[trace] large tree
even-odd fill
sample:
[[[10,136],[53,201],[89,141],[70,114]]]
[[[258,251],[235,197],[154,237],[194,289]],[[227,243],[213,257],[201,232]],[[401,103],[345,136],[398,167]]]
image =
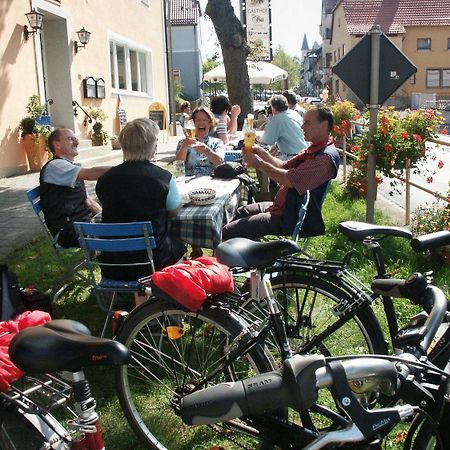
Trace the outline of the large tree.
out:
[[[228,96],[232,104],[239,104],[241,107],[241,114],[245,116],[249,112],[253,112],[253,100],[251,94],[250,85],[246,61],[248,53],[245,31],[240,21],[236,16],[230,0],[208,0],[205,11],[210,18],[214,26],[222,51],[223,61],[225,66],[227,77]]]
[[[298,87],[300,80],[299,73],[300,75],[300,63],[297,57],[288,55],[282,47],[283,46],[278,46],[274,53],[273,59],[272,63],[279,67],[280,67],[288,72],[288,87],[291,89]],[[274,90],[280,90],[282,89],[280,81],[274,85]]]

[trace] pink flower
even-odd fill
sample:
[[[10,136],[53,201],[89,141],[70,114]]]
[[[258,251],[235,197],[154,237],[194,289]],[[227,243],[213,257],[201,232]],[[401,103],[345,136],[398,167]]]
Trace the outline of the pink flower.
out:
[[[438,164],[438,168],[441,169],[444,167],[444,162],[441,160],[439,160]]]
[[[445,129],[443,129],[439,132],[444,135],[447,135],[448,134],[448,130],[444,128]]]
[[[409,134],[406,132],[401,132],[400,134],[401,138],[405,140],[409,138]]]
[[[427,180],[427,183],[431,184],[433,181],[433,177],[432,176],[428,176],[426,182]]]
[[[422,136],[418,134],[413,134],[414,139],[418,142],[421,143],[423,140]]]

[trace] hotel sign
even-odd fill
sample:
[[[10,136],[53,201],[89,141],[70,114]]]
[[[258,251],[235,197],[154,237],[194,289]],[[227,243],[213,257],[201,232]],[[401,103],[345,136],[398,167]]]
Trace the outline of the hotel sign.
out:
[[[257,49],[262,60],[271,61],[272,59],[271,36],[271,11],[270,0],[244,0],[243,5],[244,10],[243,13],[244,23],[246,27],[247,42]]]

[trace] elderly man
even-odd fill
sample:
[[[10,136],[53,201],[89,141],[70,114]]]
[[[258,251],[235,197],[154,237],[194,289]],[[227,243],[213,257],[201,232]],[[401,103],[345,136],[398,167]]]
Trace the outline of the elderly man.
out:
[[[276,144],[278,149],[278,158],[282,160],[286,160],[297,154],[307,146],[302,129],[302,118],[294,111],[289,109],[286,97],[282,95],[274,95],[269,101],[272,112],[272,117],[265,128],[261,140],[264,143],[270,145]]]
[[[279,183],[281,186],[273,202],[263,202],[252,204],[239,208],[234,219],[223,228],[223,241],[235,237],[246,237],[252,239],[257,239],[267,234],[282,235],[291,235],[297,221],[299,207],[302,203],[305,192],[309,190],[311,194],[305,221],[302,227],[301,237],[324,234],[325,228],[321,213],[321,206],[329,181],[337,176],[339,164],[339,155],[330,136],[334,121],[332,113],[328,108],[321,106],[307,110],[304,119],[303,128],[306,140],[310,141],[311,145],[305,150],[296,156],[285,162],[272,156],[259,146],[253,146],[254,153],[245,155],[244,162],[262,172]]]
[[[57,242],[64,247],[78,247],[78,240],[73,227],[73,221],[90,221],[93,216],[101,211],[100,205],[90,198],[87,193],[84,180],[96,180],[111,167],[102,167],[84,168],[74,163],[74,159],[78,154],[78,140],[71,129],[65,128],[58,128],[51,133],[48,139],[48,146],[54,157],[40,171],[40,199],[46,223],[53,236],[57,236]]]

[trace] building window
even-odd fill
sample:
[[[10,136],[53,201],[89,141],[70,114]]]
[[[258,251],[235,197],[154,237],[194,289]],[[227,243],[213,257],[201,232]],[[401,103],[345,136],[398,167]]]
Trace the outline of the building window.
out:
[[[149,77],[149,72],[151,60],[151,53],[121,42],[110,40],[110,47],[111,86],[113,90],[127,91],[146,94],[150,94]]]
[[[427,69],[426,74],[426,84],[427,88],[446,88],[450,87],[450,69],[447,68],[443,69]]]
[[[330,40],[331,38],[331,30],[330,28],[326,28],[325,31],[325,39]]]
[[[447,47],[448,50],[450,50],[450,38],[448,38]]]
[[[431,38],[420,38],[418,39],[417,40],[417,50],[431,50]]]
[[[343,44],[342,47],[342,55],[344,58],[346,51],[345,44]]]
[[[326,53],[326,68],[330,68],[332,63],[332,54],[330,53]]]
[[[339,46],[338,51],[338,60],[342,59],[341,58],[341,50]]]
[[[409,82],[411,84],[415,84],[416,82],[416,73],[415,73],[410,77]]]
[[[333,54],[334,58],[334,62],[337,62],[336,55],[336,51],[334,51]]]

